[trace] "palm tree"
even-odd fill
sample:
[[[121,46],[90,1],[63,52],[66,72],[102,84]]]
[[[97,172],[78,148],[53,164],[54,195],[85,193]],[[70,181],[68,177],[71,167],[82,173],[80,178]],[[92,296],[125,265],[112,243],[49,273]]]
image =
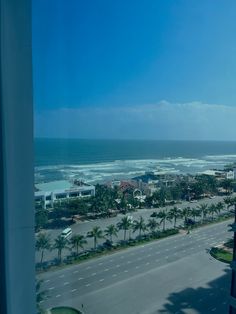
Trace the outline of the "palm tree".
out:
[[[210,215],[211,213],[211,218],[213,221],[214,215],[217,211],[217,208],[215,204],[211,204],[208,209],[209,213]]]
[[[219,201],[221,202],[219,202],[216,204],[217,212],[220,216],[221,212],[224,208],[224,206],[223,202]]]
[[[123,230],[124,230],[124,241],[126,241],[126,236],[127,230],[129,230],[132,224],[132,223],[131,219],[127,216],[126,216],[122,218],[120,222],[117,223],[117,225],[118,229]]]
[[[164,225],[163,226],[163,231],[165,231],[165,225],[167,220],[170,221],[171,219],[169,213],[167,213],[167,212],[163,210],[161,211],[157,214],[157,218],[161,219],[160,220],[160,224]]]
[[[225,199],[224,197],[224,202],[227,206],[228,209],[233,206],[234,206],[235,213],[236,211],[236,197],[226,197]]]
[[[36,241],[36,249],[37,251],[41,251],[41,258],[40,263],[42,266],[44,255],[45,250],[50,250],[51,246],[51,241],[50,236],[44,233],[41,233],[37,236]]]
[[[95,238],[94,239],[94,249],[98,248],[97,247],[97,240],[101,238],[103,238],[103,233],[100,227],[99,226],[95,226],[91,231],[87,233],[87,237]]]
[[[113,224],[112,224],[108,226],[107,227],[105,230],[105,235],[108,236],[109,236],[110,240],[110,242],[113,242],[113,236],[117,237],[117,233],[118,231],[115,225]]]
[[[177,220],[181,215],[180,215],[181,213],[179,209],[175,206],[176,207],[171,208],[169,212],[169,217],[172,219],[174,219],[174,228],[176,228],[176,224]]]
[[[192,216],[194,220],[195,223],[196,221],[196,217],[200,217],[201,215],[201,213],[199,209],[195,208],[194,207],[191,211]]]
[[[149,219],[147,226],[150,230],[153,235],[155,234],[155,232],[159,225],[157,221],[153,218],[154,219]]]
[[[184,223],[185,225],[187,224],[187,220],[190,216],[191,218],[191,209],[190,207],[186,207],[182,209],[181,214],[181,215],[184,219]]]
[[[70,242],[72,246],[72,248],[76,248],[76,253],[78,256],[79,246],[82,249],[84,249],[84,245],[88,242],[87,241],[83,235],[81,235],[77,234],[77,235],[72,236],[70,240]]]
[[[202,220],[203,223],[203,219],[204,221],[206,217],[208,212],[208,205],[206,204],[200,204],[198,207],[200,211]]]
[[[133,232],[137,231],[138,229],[139,231],[139,238],[141,235],[142,231],[144,232],[147,228],[143,217],[141,216],[140,215],[139,220],[135,220],[133,223]]]
[[[53,247],[58,250],[58,258],[60,264],[61,262],[62,253],[63,249],[67,248],[68,240],[60,235],[54,240],[54,245]]]

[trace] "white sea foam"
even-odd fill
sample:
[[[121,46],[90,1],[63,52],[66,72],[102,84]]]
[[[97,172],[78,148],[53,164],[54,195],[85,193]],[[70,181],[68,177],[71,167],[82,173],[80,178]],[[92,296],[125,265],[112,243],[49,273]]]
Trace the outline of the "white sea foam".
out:
[[[182,158],[184,157],[149,159],[117,160],[109,162],[94,163],[88,164],[52,165],[35,167],[35,179],[37,183],[44,180],[67,178],[78,178],[90,182],[95,182],[104,181],[117,178],[129,178],[141,175],[148,171],[159,171],[169,173],[189,172],[195,173],[212,168],[222,167],[229,162],[236,161],[236,155],[210,155],[202,158]]]

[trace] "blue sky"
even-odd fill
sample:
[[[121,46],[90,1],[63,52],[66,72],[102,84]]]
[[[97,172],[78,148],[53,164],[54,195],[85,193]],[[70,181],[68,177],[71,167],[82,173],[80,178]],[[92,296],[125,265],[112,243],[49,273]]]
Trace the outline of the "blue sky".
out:
[[[52,137],[180,139],[207,139],[236,140],[236,127],[232,116],[236,117],[236,4],[234,0],[182,0],[177,1],[141,0],[92,0],[88,1],[76,0],[33,0],[33,49],[35,128],[35,136]]]

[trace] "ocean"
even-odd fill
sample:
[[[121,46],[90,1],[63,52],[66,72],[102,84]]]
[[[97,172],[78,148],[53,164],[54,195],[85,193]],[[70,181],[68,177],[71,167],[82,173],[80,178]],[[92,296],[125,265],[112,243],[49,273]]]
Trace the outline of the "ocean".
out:
[[[89,183],[93,183],[102,182],[115,179],[126,179],[141,175],[148,171],[164,171],[170,173],[198,173],[205,170],[215,168],[222,169],[225,165],[236,161],[236,142],[196,141],[168,141],[134,140],[96,140],[74,139],[35,139],[35,182],[39,183],[65,179],[80,179]]]

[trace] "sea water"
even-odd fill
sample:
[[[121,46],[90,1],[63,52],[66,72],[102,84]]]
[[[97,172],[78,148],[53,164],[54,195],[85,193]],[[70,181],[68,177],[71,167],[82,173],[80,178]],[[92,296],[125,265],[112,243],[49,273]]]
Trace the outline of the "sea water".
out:
[[[96,140],[74,139],[35,139],[35,179],[36,183],[65,179],[79,179],[89,183],[93,183],[102,182],[115,179],[126,179],[141,175],[148,171],[164,171],[170,173],[198,173],[208,169],[216,168],[221,169],[226,165],[231,163],[236,162],[236,142],[196,141],[161,141],[139,140]]]

